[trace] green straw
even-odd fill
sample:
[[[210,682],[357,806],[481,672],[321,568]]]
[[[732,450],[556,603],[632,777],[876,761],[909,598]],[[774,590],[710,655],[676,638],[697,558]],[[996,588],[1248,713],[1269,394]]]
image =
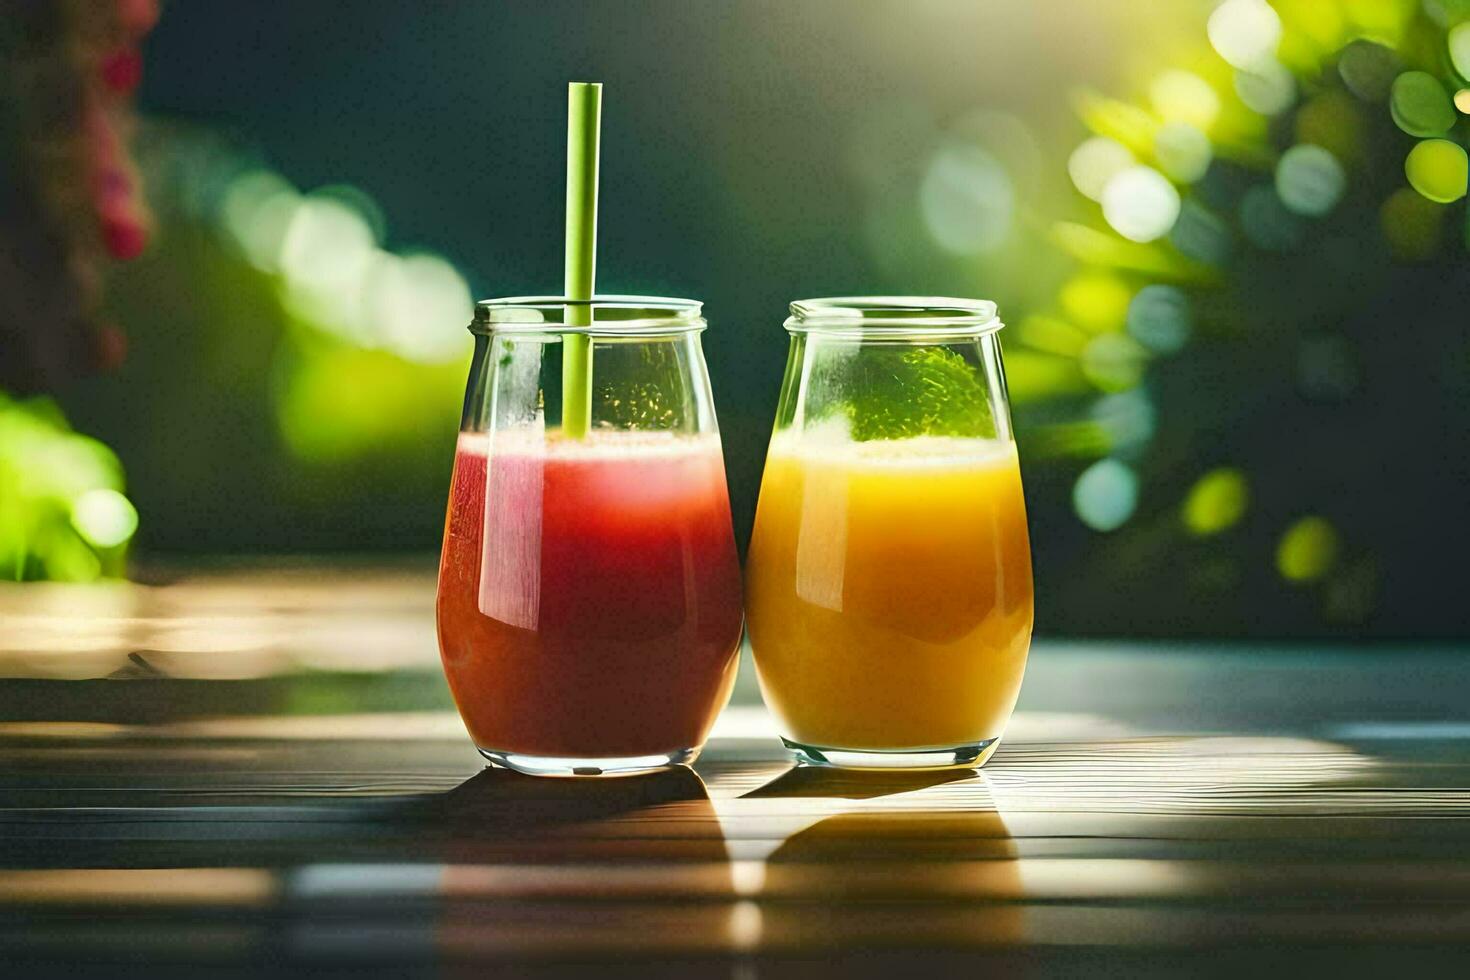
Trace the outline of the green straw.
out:
[[[570,83],[568,93],[566,206],[564,295],[567,300],[590,301],[594,295],[601,97],[602,83]],[[592,338],[584,334],[566,334],[563,338],[563,382],[562,427],[565,437],[583,439],[590,427],[592,382]],[[568,326],[592,326],[592,306],[579,304],[565,307],[565,321]]]

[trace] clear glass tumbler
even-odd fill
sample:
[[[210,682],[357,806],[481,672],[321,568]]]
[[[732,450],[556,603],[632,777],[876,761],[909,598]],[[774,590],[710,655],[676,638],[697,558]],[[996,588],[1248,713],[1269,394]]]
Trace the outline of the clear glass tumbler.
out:
[[[438,584],[437,619],[443,666],[461,714],[480,753],[495,763],[527,773],[547,775],[619,775],[692,762],[733,687],[742,622],[741,587],[719,437],[699,335],[706,325],[697,301],[610,296],[579,303],[556,297],[526,297],[481,302],[471,329],[476,341],[453,476]],[[574,439],[561,428],[562,346],[567,337],[591,338],[591,424],[585,436]]]
[[[894,297],[807,300],[791,304],[789,356],[763,479],[745,576],[749,633],[763,694],[783,726],[785,744],[802,763],[863,768],[932,768],[982,765],[995,750],[1018,697],[1034,620],[1030,552],[1016,447],[1012,437],[995,306],[986,301]]]

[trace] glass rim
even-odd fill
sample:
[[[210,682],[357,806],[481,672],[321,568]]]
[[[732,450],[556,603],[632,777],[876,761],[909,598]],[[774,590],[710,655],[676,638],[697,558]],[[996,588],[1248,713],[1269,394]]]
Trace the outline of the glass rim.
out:
[[[570,334],[599,336],[670,335],[700,331],[708,326],[702,315],[702,301],[682,298],[615,294],[599,295],[587,300],[548,295],[532,295],[495,298],[477,301],[469,330],[474,333]],[[569,324],[568,309],[588,311],[588,324]]]
[[[783,324],[792,333],[813,332],[869,336],[906,337],[934,335],[976,337],[996,332],[1005,326],[998,316],[996,304],[988,300],[948,297],[914,296],[845,296],[817,298],[795,301],[789,305],[790,316]]]

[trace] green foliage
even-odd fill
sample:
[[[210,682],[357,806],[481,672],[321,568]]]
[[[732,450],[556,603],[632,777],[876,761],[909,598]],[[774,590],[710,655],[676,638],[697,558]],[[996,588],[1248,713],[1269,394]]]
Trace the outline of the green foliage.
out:
[[[427,435],[451,432],[459,406],[459,390],[465,370],[458,362],[445,365],[413,364],[388,352],[326,342],[296,347],[282,363],[282,385],[276,395],[277,420],[286,446],[299,461],[312,464],[335,464],[375,458],[401,462],[413,457]]]
[[[68,394],[67,409],[79,425],[127,458],[149,553],[189,554],[433,547],[439,536],[470,351],[471,289],[450,262],[417,249],[386,248],[382,213],[365,193],[336,185],[304,193],[235,144],[194,125],[147,120],[140,142],[142,171],[158,216],[157,243],[134,267],[108,284],[108,313],[130,336],[130,354],[118,370]]]
[[[1220,533],[1236,525],[1245,514],[1249,501],[1249,484],[1244,474],[1234,468],[1218,468],[1202,476],[1189,491],[1184,501],[1182,517],[1187,530],[1195,536],[1204,537]]]
[[[923,435],[946,436],[994,435],[994,426],[981,374],[959,354],[943,346],[871,348],[853,360],[840,381],[846,397],[837,403],[849,420],[852,439],[860,441],[903,438]]]
[[[1423,71],[1409,71],[1398,76],[1392,86],[1390,102],[1392,117],[1399,127],[1409,134],[1422,137],[1441,136],[1448,132],[1456,121],[1456,112],[1444,87],[1437,78]]]
[[[58,408],[48,398],[17,402],[0,391],[0,574],[18,580],[46,579],[77,582],[123,574],[126,546],[136,526],[136,513],[123,495],[123,470],[115,455],[102,443],[72,431]]]
[[[1320,579],[1332,568],[1337,559],[1340,548],[1340,538],[1332,524],[1320,516],[1310,516],[1300,519],[1289,526],[1280,539],[1276,554],[1277,568],[1282,577],[1291,583],[1304,583]]]
[[[1434,421],[1402,439],[1405,418],[1437,418],[1447,410],[1442,390],[1416,383],[1463,359],[1464,250],[1454,228],[1470,228],[1462,206],[1470,181],[1465,115],[1470,113],[1470,3],[1454,0],[1268,0],[1269,4],[1218,3],[1197,55],[1161,48],[1144,102],[1089,97],[1078,112],[1092,135],[1074,151],[1067,168],[1080,195],[1102,206],[1088,220],[1057,224],[1053,239],[1082,266],[1048,308],[1022,319],[1012,365],[1024,358],[1075,362],[1092,391],[1063,401],[1051,382],[1049,415],[1023,432],[1023,452],[1104,457],[1076,475],[1073,506],[1084,525],[1118,534],[1104,558],[1111,573],[1133,554],[1198,555],[1195,569],[1159,576],[1153,586],[1193,602],[1208,592],[1206,564],[1241,561],[1253,570],[1231,588],[1241,616],[1250,616],[1283,582],[1309,588],[1325,624],[1360,623],[1379,612],[1378,571],[1418,562],[1408,542],[1436,525],[1430,508],[1409,516],[1389,497],[1341,493],[1411,468],[1422,458],[1455,452]],[[1115,140],[1135,168],[1150,168],[1173,182],[1183,202],[1170,233],[1140,246],[1129,238],[1133,220],[1150,202],[1116,170],[1097,166],[1099,141]],[[1215,90],[1218,116],[1187,119],[1209,142],[1204,169],[1189,166],[1182,111],[1213,100],[1160,98],[1201,86],[1185,79],[1185,67]],[[1129,443],[1105,425],[1104,403],[1127,396],[1157,415],[1157,426],[1139,425]],[[1131,297],[1125,327],[1115,327],[1117,301],[1085,285],[1111,275]],[[1126,476],[1124,462],[1148,490],[1134,514]],[[1197,471],[1205,453],[1238,460],[1238,466]],[[1288,521],[1286,513],[1320,509],[1327,514]],[[1413,333],[1383,329],[1389,322],[1412,324]],[[1374,402],[1392,390],[1391,414]]]
[[[1415,144],[1405,161],[1405,173],[1411,185],[1426,198],[1437,203],[1450,203],[1466,195],[1470,166],[1466,152],[1459,144],[1444,139],[1428,139]]]

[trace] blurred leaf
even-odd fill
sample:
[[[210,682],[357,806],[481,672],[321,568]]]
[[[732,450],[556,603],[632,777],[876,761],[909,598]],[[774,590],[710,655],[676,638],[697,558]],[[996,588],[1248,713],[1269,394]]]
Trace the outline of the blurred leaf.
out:
[[[1443,136],[1456,122],[1456,111],[1444,86],[1437,78],[1424,71],[1409,71],[1401,74],[1396,78],[1391,89],[1390,104],[1393,119],[1404,132],[1421,137]]]
[[[1147,111],[1125,102],[1107,97],[1095,92],[1084,90],[1076,96],[1079,116],[1084,124],[1096,134],[1112,138],[1140,157],[1152,154],[1156,132],[1160,125],[1159,121]]]
[[[1332,568],[1336,561],[1340,545],[1339,535],[1330,522],[1318,515],[1301,518],[1289,526],[1280,539],[1276,554],[1277,568],[1283,578],[1293,583],[1307,583],[1321,578]]]
[[[1123,271],[1143,273],[1153,277],[1175,281],[1208,282],[1218,280],[1218,274],[1208,266],[1183,257],[1173,249],[1156,243],[1141,244],[1124,240],[1116,236],[1085,225],[1069,222],[1059,222],[1052,227],[1051,238],[1058,246],[1075,258],[1088,264]]]
[[[1445,207],[1430,200],[1410,187],[1402,187],[1395,191],[1383,204],[1380,211],[1381,228],[1394,257],[1411,262],[1427,260],[1437,252],[1442,242]]]
[[[1062,287],[1059,296],[1060,305],[1070,321],[1093,334],[1115,332],[1121,329],[1126,319],[1132,292],[1126,283],[1117,276],[1102,272],[1088,272],[1073,278]]]
[[[1061,318],[1041,315],[1033,315],[1025,318],[1014,328],[1014,336],[1022,343],[1035,350],[1070,358],[1079,356],[1090,338],[1088,333]],[[1008,374],[1014,375],[1018,369],[1015,363],[1008,363]]]
[[[0,538],[0,577],[81,581],[122,574],[125,547],[136,526],[131,503],[120,495],[123,484],[122,467],[114,454],[100,442],[72,431],[56,404],[45,398],[19,402],[0,393]],[[96,498],[99,492],[113,496],[113,512],[126,509],[129,522],[113,522],[99,547],[87,542],[73,520],[78,502]]]
[[[1208,536],[1220,533],[1235,525],[1245,513],[1249,500],[1249,488],[1244,474],[1234,468],[1219,468],[1206,473],[1191,488],[1184,502],[1182,516],[1186,528],[1196,536]]]
[[[1353,166],[1362,166],[1366,147],[1363,132],[1362,107],[1348,94],[1339,90],[1331,90],[1312,98],[1299,109],[1295,120],[1294,133],[1298,143],[1312,144],[1324,148],[1340,161]]]
[[[1078,360],[1073,357],[1056,356],[1048,353],[1022,350],[1010,350],[1006,355],[1006,372],[1009,395],[1013,403],[1019,404],[1089,391],[1091,386],[1082,372]]]
[[[277,419],[290,451],[300,459],[321,463],[343,462],[363,457],[387,457],[408,452],[427,438],[455,430],[459,413],[464,370],[460,364],[428,366],[407,362],[389,352],[331,345],[327,340],[311,348],[310,354],[297,354],[288,358],[276,396]]]
[[[1470,162],[1464,149],[1456,143],[1442,139],[1428,139],[1420,142],[1412,148],[1405,161],[1405,174],[1412,187],[1429,200],[1443,204],[1458,200],[1467,194],[1467,181],[1470,177]]]

